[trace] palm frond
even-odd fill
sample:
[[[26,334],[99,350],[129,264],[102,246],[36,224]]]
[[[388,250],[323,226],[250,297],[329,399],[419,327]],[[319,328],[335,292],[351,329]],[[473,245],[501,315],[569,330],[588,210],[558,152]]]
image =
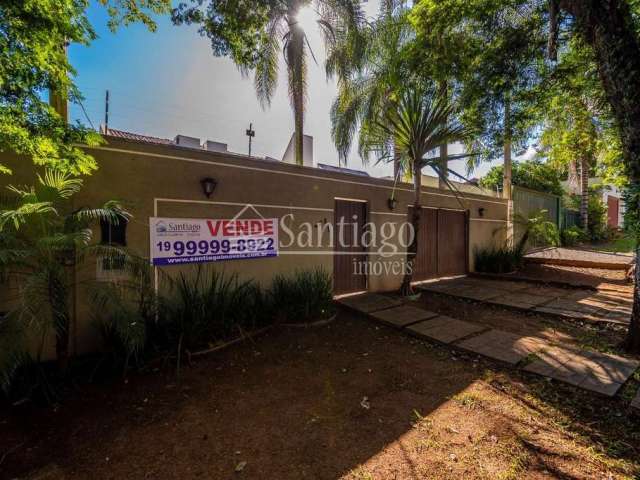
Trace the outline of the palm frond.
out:
[[[15,230],[19,230],[21,226],[26,224],[30,218],[37,217],[41,217],[50,214],[57,215],[57,210],[51,202],[30,202],[19,205],[16,209],[0,211],[0,231],[4,230],[9,223]]]
[[[254,84],[258,98],[264,108],[269,105],[277,87],[278,75],[279,36],[281,31],[280,24],[282,18],[275,18],[268,25],[266,34],[262,42],[259,46],[258,56],[255,67]]]
[[[101,208],[82,208],[74,212],[70,217],[71,219],[80,223],[83,223],[95,221],[105,221],[113,225],[118,225],[120,222],[128,220],[132,215],[125,209],[119,201],[111,200],[105,203]]]
[[[40,200],[54,202],[67,199],[79,191],[83,183],[82,179],[73,177],[72,175],[53,169],[46,169],[43,175],[38,174],[39,185],[35,188]]]

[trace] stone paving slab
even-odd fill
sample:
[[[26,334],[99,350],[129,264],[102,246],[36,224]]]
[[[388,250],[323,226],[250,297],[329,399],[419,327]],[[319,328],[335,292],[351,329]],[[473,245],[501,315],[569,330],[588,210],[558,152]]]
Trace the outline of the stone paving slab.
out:
[[[356,295],[342,298],[338,300],[338,303],[363,313],[370,313],[389,308],[395,307],[402,304],[402,300],[398,298],[394,298],[378,294],[366,293],[367,294]]]
[[[503,306],[579,320],[594,322],[606,322],[618,324],[628,324],[632,306],[632,299],[627,286],[622,285],[606,290],[578,289],[547,286],[528,282],[488,279],[480,277],[464,277],[423,284],[419,288],[425,290],[483,302]]]
[[[518,281],[502,280],[496,280],[484,278],[470,277],[469,276],[467,284],[470,285],[482,286],[482,287],[495,289],[501,291],[509,291],[507,292],[522,291],[531,288],[531,285],[525,282]]]
[[[563,310],[569,310],[582,313],[589,315],[594,315],[600,312],[601,309],[598,307],[586,304],[581,303],[574,300],[564,299],[555,299],[543,305],[543,307],[552,309]]]
[[[542,375],[592,391],[612,397],[640,365],[640,361],[633,360],[599,352],[591,352],[577,351],[556,347],[541,350],[536,353],[537,359],[525,367],[525,371]]]
[[[371,316],[381,322],[394,327],[402,328],[415,323],[433,318],[438,316],[438,314],[430,311],[410,306],[399,306],[388,309],[378,311],[370,314]]]
[[[479,333],[487,328],[479,325],[445,316],[439,316],[410,326],[406,329],[417,336],[425,337],[442,343],[449,344],[455,341],[463,338],[475,333]]]
[[[453,293],[459,297],[466,298],[474,300],[483,301],[491,299],[505,294],[512,295],[506,291],[502,290],[497,290],[493,288],[489,288],[481,286],[470,286],[466,285],[454,291],[450,291],[446,293]]]
[[[565,298],[569,295],[575,291],[564,288],[543,286],[542,285],[532,286],[527,284],[527,288],[519,291],[521,293],[536,295],[554,298]]]
[[[634,399],[631,403],[631,407],[639,412],[640,412],[640,389],[639,389]]]
[[[492,330],[460,342],[457,346],[466,350],[483,355],[487,357],[515,365],[521,361],[530,354],[548,346],[548,343],[541,339],[534,337],[525,337],[515,334],[498,330]]]
[[[545,304],[553,300],[553,297],[530,294],[526,293],[515,292],[502,296],[491,299],[490,303],[518,308],[529,309],[539,305]]]

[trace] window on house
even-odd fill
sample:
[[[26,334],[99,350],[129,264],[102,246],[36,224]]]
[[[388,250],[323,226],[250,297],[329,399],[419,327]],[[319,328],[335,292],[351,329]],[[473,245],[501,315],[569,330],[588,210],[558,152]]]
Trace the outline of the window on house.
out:
[[[122,246],[126,246],[126,232],[128,220],[122,216],[117,223],[112,223],[103,219],[101,222],[101,242],[103,245]],[[124,255],[107,255],[99,259],[103,271],[122,270],[124,267],[125,259]]]
[[[125,217],[121,217],[117,223],[112,223],[106,220],[101,220],[101,243],[105,245],[126,246],[126,232],[128,221]]]

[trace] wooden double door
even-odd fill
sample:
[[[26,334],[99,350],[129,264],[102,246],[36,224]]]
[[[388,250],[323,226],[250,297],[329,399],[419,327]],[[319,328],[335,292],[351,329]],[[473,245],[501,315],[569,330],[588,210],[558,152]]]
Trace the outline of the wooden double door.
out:
[[[430,208],[423,208],[418,236],[418,250],[414,266],[413,281],[418,281],[441,277],[466,274],[468,270],[468,215],[466,211]],[[410,220],[411,210],[408,215]]]

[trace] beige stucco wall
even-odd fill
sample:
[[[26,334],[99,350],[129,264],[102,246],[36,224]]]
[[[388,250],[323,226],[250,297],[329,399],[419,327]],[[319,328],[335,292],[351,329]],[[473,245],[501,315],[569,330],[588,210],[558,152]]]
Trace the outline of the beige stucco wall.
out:
[[[368,203],[369,221],[379,224],[383,222],[405,222],[408,205],[412,202],[411,184],[399,184],[396,188],[397,207],[391,212],[386,204],[394,188],[392,181],[332,172],[234,155],[216,153],[171,146],[158,146],[108,138],[108,144],[88,151],[98,160],[99,170],[85,180],[85,186],[73,201],[75,205],[93,206],[110,199],[124,200],[133,217],[127,229],[127,246],[142,256],[149,256],[149,217],[232,218],[247,204],[252,204],[265,218],[294,214],[296,225],[306,221],[316,225],[333,221],[335,198],[363,200]],[[452,192],[425,187],[423,191],[423,202],[425,206],[469,211],[469,268],[473,270],[473,253],[475,248],[505,241],[506,202],[494,196],[465,193],[463,198],[457,198]],[[227,271],[268,284],[275,273],[288,273],[298,268],[321,266],[331,273],[333,268],[331,249],[326,245],[319,248],[325,254],[303,255],[287,254],[296,247],[281,248],[281,255],[274,258],[225,261],[221,266]],[[90,324],[90,314],[79,293],[76,347],[80,353],[95,348],[95,330]],[[0,177],[0,189],[10,182],[33,184],[32,167],[29,161],[3,156],[2,161],[14,169],[14,177]],[[400,275],[382,275],[369,277],[368,288],[372,291],[389,291],[400,287]],[[202,193],[200,179],[213,176],[218,182],[214,194],[208,200]],[[78,276],[81,282],[95,277],[96,263],[93,259],[79,269]],[[181,267],[162,267],[169,275],[177,272]],[[369,259],[374,261],[380,256],[370,251]],[[3,288],[0,297],[0,312],[5,293]],[[243,217],[256,217],[252,211]],[[283,241],[285,232],[278,232]],[[479,208],[485,209],[481,218]]]

